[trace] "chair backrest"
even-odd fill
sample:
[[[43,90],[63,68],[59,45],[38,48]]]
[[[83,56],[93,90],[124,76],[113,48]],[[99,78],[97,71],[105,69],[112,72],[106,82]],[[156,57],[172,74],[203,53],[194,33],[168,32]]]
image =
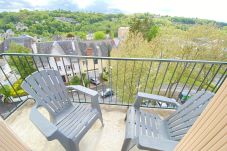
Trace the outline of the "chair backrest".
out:
[[[200,91],[193,96],[181,106],[177,109],[177,111],[166,119],[167,123],[168,131],[171,138],[172,139],[178,141],[184,136],[196,120],[200,115],[204,109],[207,105],[209,101],[213,96],[215,94],[207,91]]]
[[[51,119],[55,120],[54,119],[64,110],[65,110],[71,106],[72,106],[72,104],[68,96],[67,89],[65,85],[59,72],[54,70],[49,69],[49,70],[36,71],[31,75],[26,78],[23,82],[21,86],[24,90],[28,93],[36,100],[36,104],[37,106],[41,106],[47,109],[47,111],[50,113]]]

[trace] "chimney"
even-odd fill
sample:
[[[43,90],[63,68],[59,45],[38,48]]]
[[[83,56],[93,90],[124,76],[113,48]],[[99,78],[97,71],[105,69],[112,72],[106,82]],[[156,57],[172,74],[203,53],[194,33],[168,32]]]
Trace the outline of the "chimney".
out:
[[[86,55],[89,56],[93,56],[93,49],[90,47],[86,49]]]

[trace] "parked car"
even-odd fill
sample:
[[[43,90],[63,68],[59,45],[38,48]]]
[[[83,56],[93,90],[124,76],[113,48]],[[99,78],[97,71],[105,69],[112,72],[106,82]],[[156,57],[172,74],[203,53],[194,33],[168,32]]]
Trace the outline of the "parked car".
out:
[[[104,98],[114,95],[114,93],[112,89],[108,88],[107,89],[103,91],[100,93],[102,98]]]
[[[100,81],[96,78],[97,79],[93,78],[92,78],[91,77],[90,82],[95,85],[99,85],[100,83]]]

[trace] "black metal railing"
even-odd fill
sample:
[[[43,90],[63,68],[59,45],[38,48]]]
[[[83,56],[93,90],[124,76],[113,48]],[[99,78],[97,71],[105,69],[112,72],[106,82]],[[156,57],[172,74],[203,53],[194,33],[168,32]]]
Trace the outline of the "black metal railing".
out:
[[[34,71],[39,71],[45,69],[54,69],[59,71],[66,85],[73,84],[80,84],[95,90],[99,91],[100,95],[99,101],[104,104],[129,106],[134,102],[136,94],[139,91],[166,96],[169,97],[174,98],[178,101],[184,101],[195,93],[203,89],[209,91],[216,92],[227,77],[227,62],[210,61],[190,60],[159,59],[139,58],[123,58],[101,57],[76,56],[66,55],[27,54],[5,53],[1,54],[2,64],[0,68],[0,73],[2,77],[0,83],[1,88],[0,93],[4,94],[8,99],[3,103],[1,103],[2,108],[0,112],[3,118],[5,118],[9,115],[24,102],[29,98],[20,86],[21,82]],[[91,101],[84,94],[80,94],[71,90],[69,93],[73,102],[78,102],[85,103]],[[153,101],[142,105],[144,106],[149,107],[154,107],[173,108],[173,106],[166,105],[168,106],[158,104]],[[102,92],[108,92],[105,96],[101,98]],[[7,65],[11,68],[6,69]]]

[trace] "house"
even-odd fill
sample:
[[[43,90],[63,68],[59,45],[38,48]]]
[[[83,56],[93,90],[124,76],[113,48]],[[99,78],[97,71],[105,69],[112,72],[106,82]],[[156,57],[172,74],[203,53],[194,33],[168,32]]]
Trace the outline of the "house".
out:
[[[114,46],[114,44],[112,40],[93,41],[82,41],[79,39],[75,40],[66,40],[62,41],[44,42],[36,43],[36,46],[34,52],[40,54],[47,54],[62,55],[85,56],[94,56],[105,57],[109,56],[110,51]],[[62,57],[51,57],[47,59],[48,58],[41,57],[43,58],[35,57],[36,61],[39,68],[42,68],[46,66],[50,66],[54,69],[59,71],[63,78],[64,82],[68,82],[72,77],[76,75],[80,76],[80,71],[81,71],[86,74],[89,78],[94,77],[99,77],[99,76],[102,72],[102,67],[105,67],[106,65],[105,61],[102,62],[95,59],[80,59],[74,58],[72,57],[71,59]]]
[[[7,29],[6,32],[1,35],[1,37],[5,38],[3,39],[9,38],[14,36],[14,33],[12,29]]]
[[[18,22],[16,25],[16,29],[17,31],[21,31],[28,30],[28,27],[23,24],[24,23]]]
[[[26,35],[21,35],[23,36],[15,37],[11,37],[4,40],[0,46],[0,52],[5,52],[10,49],[9,46],[10,48],[10,43],[12,43],[12,42],[23,46],[29,48],[31,50],[33,50],[35,46],[36,40],[36,39],[30,36]]]
[[[120,41],[125,40],[126,40],[127,37],[129,33],[129,29],[131,28],[128,27],[119,27],[118,32],[118,38]]]

